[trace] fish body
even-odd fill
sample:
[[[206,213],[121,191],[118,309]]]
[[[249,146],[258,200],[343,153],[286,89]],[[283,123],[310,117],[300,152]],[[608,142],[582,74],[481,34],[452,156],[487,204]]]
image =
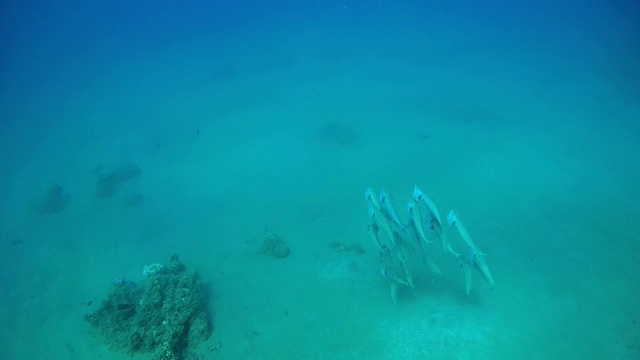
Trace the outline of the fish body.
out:
[[[469,252],[466,258],[461,255],[458,256],[462,263],[463,268],[465,272],[465,280],[467,295],[470,291],[471,281],[471,272],[473,268],[477,269],[487,282],[492,289],[496,286],[485,259],[486,255],[478,249],[468,233],[466,229],[453,210],[451,210],[447,217],[448,222],[450,226],[454,226],[458,231],[460,235],[469,248]]]
[[[382,250],[382,245],[379,238],[379,227],[376,222],[372,220],[371,223],[368,228],[368,231],[374,242],[379,250]]]
[[[390,271],[386,268],[385,267],[381,268],[381,274],[386,278],[395,283],[407,286],[409,287],[410,286],[408,282],[402,279],[395,274],[395,271]]]
[[[393,301],[393,305],[398,305],[398,285],[403,285],[409,287],[415,293],[415,286],[411,280],[406,281],[398,276],[394,270],[386,267],[381,267],[380,272],[384,277],[390,281],[391,299]]]
[[[390,292],[391,296],[394,306],[397,306],[397,299],[398,285],[397,283],[392,281],[390,284]]]
[[[443,231],[441,219],[440,214],[436,206],[432,200],[425,194],[421,191],[417,185],[414,188],[413,196],[414,200],[418,203],[423,203],[427,208],[429,221],[428,222],[431,230],[433,230],[441,241],[443,249],[443,253],[449,252],[458,258],[459,254],[455,251],[454,251],[447,239],[445,232]]]
[[[419,238],[421,242],[424,241],[424,243],[429,243],[425,235],[425,231],[424,231],[421,211],[419,206],[417,202],[413,199],[407,204],[407,211],[411,222],[414,227]]]
[[[396,232],[392,230],[390,225],[386,218],[371,204],[369,204],[368,211],[371,220],[389,236],[392,246],[395,247],[397,237],[399,236]]]
[[[438,224],[438,225],[442,223],[441,222],[440,214],[434,202],[425,194],[421,191],[417,185],[415,186],[414,187],[413,198],[418,202],[422,201],[427,206],[429,210],[433,215]]]
[[[405,263],[406,259],[403,254],[398,254],[399,248],[397,247],[392,250],[384,246],[380,254],[382,263],[381,274],[390,281],[391,293],[392,299],[395,305],[397,302],[397,285],[403,285],[409,287],[415,293],[415,286],[412,277],[407,268]],[[404,269],[407,278],[406,280],[397,275],[396,269],[400,270],[398,265]],[[400,264],[396,261],[400,259]],[[399,245],[400,249],[403,246]]]
[[[392,202],[392,198],[385,190],[381,190],[379,197],[379,205],[382,211],[386,213],[393,223],[403,230],[404,226],[399,217]]]
[[[429,269],[433,274],[438,275],[442,275],[442,272],[439,267],[435,263],[431,257],[425,256],[423,262]]]
[[[415,250],[411,246],[411,245],[403,241],[401,237],[396,238],[396,245],[393,250],[406,274],[407,282],[409,286],[415,294],[415,285],[413,281],[413,277],[407,264],[411,256]]]
[[[475,249],[473,254],[474,258],[474,266],[480,273],[485,279],[488,283],[492,290],[496,285],[494,281],[491,273],[485,260],[486,254],[480,252]]]
[[[468,262],[464,261],[461,264],[461,265],[463,269],[465,278],[465,285],[466,295],[470,295],[471,286],[472,280],[472,268],[471,266]]]
[[[365,198],[369,206],[373,207],[376,211],[380,211],[380,204],[378,200],[378,197],[373,189],[369,187],[369,188],[366,189],[365,194]]]
[[[471,277],[472,269],[476,269],[485,279],[488,283],[491,289],[495,288],[495,283],[492,276],[485,259],[486,254],[481,252],[476,249],[471,249],[467,259],[462,259],[461,264],[463,268],[465,275],[465,281],[466,293],[469,294],[471,285]]]
[[[386,267],[382,267],[381,272],[382,276],[386,278],[390,281],[390,292],[392,300],[394,305],[397,305],[397,293],[399,284],[409,286],[407,282],[397,276],[394,271],[390,271]]]
[[[460,222],[454,210],[451,210],[447,217],[448,222],[450,226],[455,226],[463,239],[467,244],[470,248],[475,249],[476,247],[475,245],[463,224]]]

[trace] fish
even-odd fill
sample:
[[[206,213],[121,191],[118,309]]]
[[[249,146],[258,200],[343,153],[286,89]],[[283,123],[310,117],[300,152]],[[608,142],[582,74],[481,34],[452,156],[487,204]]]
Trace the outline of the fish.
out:
[[[411,279],[406,280],[406,281],[396,274],[397,263],[397,259],[393,255],[391,250],[385,246],[383,246],[380,253],[381,260],[382,264],[381,271],[382,276],[390,281],[390,291],[393,303],[397,306],[397,297],[398,285],[403,285],[409,287],[414,291],[414,285]]]
[[[382,266],[381,271],[381,273],[384,277],[397,284],[399,284],[404,285],[409,287],[410,286],[408,282],[402,279],[395,274],[395,271],[388,271],[390,270]]]
[[[395,247],[397,237],[399,236],[396,232],[392,230],[390,225],[385,217],[380,214],[379,210],[377,210],[373,204],[369,204],[368,211],[371,220],[389,236],[392,246]]]
[[[396,282],[392,281],[390,284],[390,292],[394,306],[397,306],[397,291],[398,285]]]
[[[438,275],[442,275],[442,273],[438,266],[436,265],[431,257],[427,255],[426,247],[422,243],[420,236],[415,226],[412,226],[413,222],[410,220],[408,228],[412,230],[414,238],[415,238],[417,243],[420,248],[420,251],[422,255],[422,264],[427,266],[433,274]]]
[[[465,279],[465,290],[467,295],[471,295],[470,294],[472,279],[472,269],[471,265],[467,262],[462,260],[461,265],[462,269],[463,268]]]
[[[456,227],[458,231],[462,238],[470,248],[476,248],[476,247],[470,236],[466,230],[466,229],[459,220],[455,211],[451,210],[447,216],[448,225]]]
[[[496,285],[485,259],[487,254],[481,252],[477,249],[472,249],[471,254],[471,259],[470,264],[472,264],[474,268],[478,270],[488,283],[491,289],[495,288]]]
[[[417,203],[421,202],[425,204],[428,210],[429,219],[428,222],[430,226],[430,229],[434,231],[440,240],[442,244],[443,250],[443,254],[448,252],[452,254],[456,257],[460,255],[455,251],[454,251],[447,239],[445,232],[443,231],[441,219],[440,214],[436,206],[432,200],[425,194],[419,189],[418,185],[414,186],[413,198]]]
[[[439,224],[441,224],[441,220],[439,212],[433,201],[425,194],[421,191],[417,185],[415,185],[414,188],[413,197],[416,201],[420,201],[424,202]]]
[[[373,207],[376,211],[380,211],[381,207],[375,192],[372,188],[371,189],[370,187],[366,189],[365,194],[365,198],[369,206]]]
[[[423,263],[428,267],[433,274],[438,275],[442,275],[442,272],[435,262],[430,257],[426,256],[425,257],[423,260]]]
[[[409,287],[410,287],[415,295],[415,285],[413,281],[413,277],[408,267],[407,263],[410,257],[414,252],[413,247],[403,241],[401,237],[396,238],[396,246],[392,249],[400,262],[403,269],[404,269]]]
[[[447,217],[448,222],[450,226],[454,226],[458,231],[462,238],[469,247],[469,251],[466,257],[461,255],[457,256],[461,260],[461,264],[465,272],[465,281],[467,294],[469,294],[471,285],[471,270],[474,268],[478,270],[488,283],[492,290],[496,285],[485,259],[486,254],[480,251],[471,238],[466,229],[458,217],[455,211],[451,210]]]
[[[380,242],[379,235],[379,227],[376,222],[372,219],[371,223],[368,227],[368,232],[379,250],[382,251],[382,243]]]
[[[480,252],[476,249],[471,249],[467,258],[461,260],[461,265],[463,268],[465,275],[465,287],[467,295],[470,295],[471,283],[472,269],[476,269],[485,279],[488,283],[492,290],[496,285],[494,281],[485,259],[486,254]]]
[[[381,190],[379,197],[379,203],[382,211],[385,212],[395,225],[397,225],[400,229],[404,229],[404,225],[401,221],[392,203],[392,198],[385,190]]]
[[[419,205],[414,198],[408,202],[407,211],[410,218],[410,223],[415,229],[420,241],[418,242],[431,243],[426,237],[423,226],[422,217]]]

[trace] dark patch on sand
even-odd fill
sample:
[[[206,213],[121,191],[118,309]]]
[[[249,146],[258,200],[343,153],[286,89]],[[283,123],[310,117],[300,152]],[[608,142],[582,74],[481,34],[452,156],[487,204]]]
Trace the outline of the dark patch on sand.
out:
[[[352,147],[356,146],[359,140],[357,132],[351,127],[341,122],[332,122],[323,126],[320,130],[318,134],[319,138],[323,140],[332,144],[344,147]]]
[[[63,188],[57,184],[52,184],[32,205],[32,209],[35,213],[43,215],[57,214],[63,211],[68,205],[70,198],[70,194],[64,192]]]

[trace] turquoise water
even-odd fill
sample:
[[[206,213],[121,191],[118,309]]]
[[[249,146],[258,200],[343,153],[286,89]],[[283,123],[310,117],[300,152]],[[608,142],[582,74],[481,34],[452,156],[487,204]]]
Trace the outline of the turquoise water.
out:
[[[1,56],[0,109],[0,282],[2,359],[130,359],[129,354],[113,351],[92,334],[83,316],[95,310],[116,278],[142,281],[144,265],[167,262],[174,252],[207,283],[214,331],[199,353],[208,359],[640,359],[640,186],[640,43],[639,8],[631,0],[605,4],[600,2],[451,2],[440,6],[416,1],[324,1],[236,2],[223,6],[203,1],[27,3],[7,0],[0,4]],[[402,220],[415,184],[432,198],[443,216],[454,208],[487,261],[497,285],[493,289],[475,272],[470,295],[465,294],[464,274],[455,256],[439,256],[440,247],[431,231],[428,249],[443,274],[435,275],[417,261],[412,264],[415,292],[400,286],[395,306],[389,294],[389,281],[381,275],[378,251],[366,231],[370,223],[364,193],[368,186],[391,193]],[[109,194],[99,194],[100,175],[123,166],[138,168],[141,174],[117,183]],[[264,238],[276,233],[292,250],[285,259],[266,258],[257,253]],[[453,247],[463,250],[465,245],[445,223]],[[341,251],[354,244],[365,251]]]

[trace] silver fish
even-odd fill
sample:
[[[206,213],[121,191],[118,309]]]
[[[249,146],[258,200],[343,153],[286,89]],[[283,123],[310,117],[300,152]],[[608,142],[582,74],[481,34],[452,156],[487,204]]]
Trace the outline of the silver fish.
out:
[[[365,198],[368,204],[372,207],[377,211],[380,211],[380,203],[378,202],[378,198],[375,192],[372,188],[371,189],[370,187],[366,189],[365,194]]]
[[[407,286],[410,287],[409,283],[399,277],[395,274],[395,271],[389,271],[391,270],[385,267],[381,267],[381,274],[386,278],[395,283]]]
[[[424,203],[426,206],[428,211],[427,212],[429,220],[428,222],[431,230],[433,230],[441,241],[443,249],[443,253],[449,252],[458,258],[459,254],[455,251],[454,251],[447,239],[446,233],[444,232],[442,227],[440,215],[438,210],[436,206],[430,198],[420,190],[417,184],[414,188],[413,196],[414,200],[418,203]]]
[[[451,210],[447,217],[448,222],[450,226],[454,226],[458,231],[462,238],[469,247],[469,251],[467,257],[460,255],[457,257],[461,260],[463,268],[465,272],[465,280],[467,295],[470,291],[471,281],[471,272],[473,268],[477,269],[489,284],[491,288],[495,288],[495,283],[491,273],[485,260],[486,254],[480,251],[474,243],[463,224],[458,217],[454,210]]]
[[[391,227],[386,218],[379,213],[372,204],[369,204],[368,211],[371,220],[389,236],[392,246],[395,247],[397,237],[399,236],[396,232],[391,229]]]
[[[413,198],[417,201],[421,201],[425,203],[429,210],[434,216],[438,223],[439,224],[441,224],[441,220],[439,212],[433,201],[425,194],[421,191],[417,185],[414,186]]]
[[[368,231],[374,242],[379,250],[382,250],[382,243],[380,242],[379,235],[379,227],[376,222],[372,219],[371,223],[368,227]]]
[[[389,217],[400,229],[404,229],[404,224],[400,220],[398,215],[392,203],[392,198],[385,190],[381,190],[379,197],[379,203],[381,208]]]
[[[421,212],[418,203],[413,199],[407,204],[407,211],[409,215],[411,222],[417,233],[419,237],[421,242],[427,243],[431,242],[426,238],[424,231]]]

